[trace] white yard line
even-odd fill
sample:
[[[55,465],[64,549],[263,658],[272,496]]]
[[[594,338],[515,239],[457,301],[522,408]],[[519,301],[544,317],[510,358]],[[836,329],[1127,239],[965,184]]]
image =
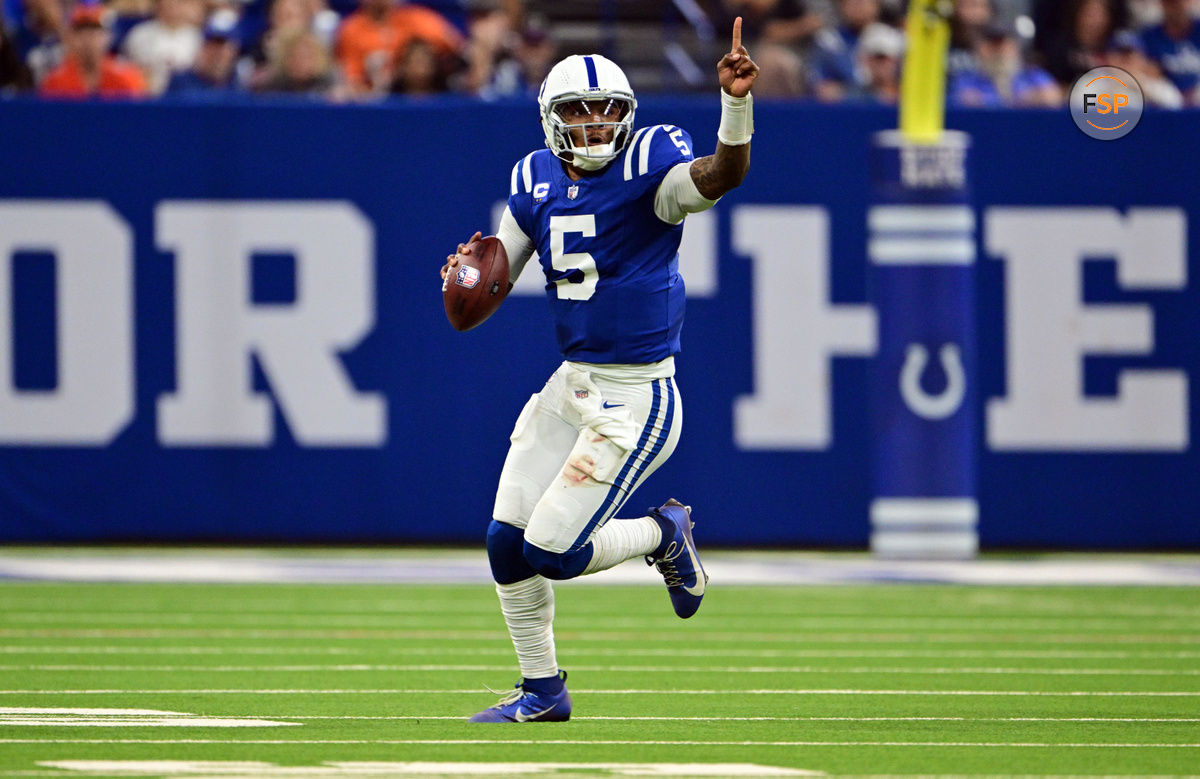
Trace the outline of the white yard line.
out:
[[[961,601],[934,592],[934,597],[918,603],[890,601],[886,610],[839,601],[835,611],[825,614],[807,611],[805,617],[865,618],[873,616],[954,619],[991,615],[1006,618],[1140,618],[1200,619],[1200,609],[1148,604],[1126,605],[1107,605],[1089,608],[1069,597],[1021,595],[1019,591],[974,607],[965,606]],[[355,615],[366,617],[452,615],[485,617],[494,614],[494,603],[485,597],[451,600],[339,600],[334,607],[326,601],[316,601],[312,610],[308,601],[239,601],[237,615],[303,614],[344,618]],[[30,596],[17,590],[8,590],[5,609],[9,613],[141,614],[156,613],[161,603],[141,598],[137,593],[124,594],[118,603],[101,597],[99,604],[83,600],[64,602],[38,595]],[[618,608],[600,602],[579,605],[580,612],[597,618],[625,616]],[[217,606],[201,603],[182,613],[200,617],[216,617],[229,613]],[[825,588],[825,596],[836,598],[846,592]]]
[[[703,777],[768,777],[821,775],[820,772],[745,763],[664,763],[452,762],[415,761],[397,762],[343,762],[327,761],[319,766],[279,766],[271,763],[242,761],[116,760],[59,760],[38,762],[39,766],[52,767],[93,775],[193,777],[209,776],[224,779],[252,779],[260,777],[381,777],[413,776],[422,777],[507,776],[511,777],[600,775],[609,776],[685,777],[692,779]],[[57,776],[79,775],[58,773]]]
[[[898,690],[860,689],[748,689],[735,688],[723,690],[703,689],[678,689],[669,691],[671,695],[831,695],[842,696],[865,695],[890,696],[983,696],[1078,697],[1200,697],[1200,691],[1159,690],[1151,691],[1094,691],[1086,690],[1064,691],[1002,690]],[[481,695],[480,689],[383,689],[361,688],[331,689],[136,689],[109,688],[103,689],[1,689],[1,695],[202,695],[410,695],[414,694],[469,695]],[[571,691],[576,694],[605,695],[630,695],[641,694],[663,696],[663,689],[579,689]]]
[[[1125,633],[1019,634],[985,632],[939,633],[868,631],[834,633],[776,630],[768,632],[740,631],[704,631],[693,634],[709,644],[727,642],[742,646],[749,644],[838,644],[842,643],[959,644],[999,643],[1078,644],[1093,646],[1100,644],[1125,645],[1129,644],[1200,645],[1200,633],[1180,635]],[[507,637],[501,625],[494,630],[427,629],[417,630],[365,629],[359,630],[325,630],[226,628],[127,629],[115,628],[56,628],[38,629],[0,628],[0,638],[58,638],[233,639],[242,640],[265,639],[277,640],[286,639],[335,641],[348,640],[477,640],[498,641]],[[556,631],[576,642],[678,642],[682,633],[657,626],[657,630],[578,629],[566,624],[556,626]]]
[[[0,726],[106,727],[212,727],[223,728],[295,726],[301,723],[285,722],[267,719],[239,717],[205,717],[189,713],[148,709],[106,708],[0,707]]]
[[[1040,617],[976,614],[940,616],[883,616],[867,614],[850,616],[786,616],[789,629],[781,633],[805,633],[815,630],[854,630],[873,631],[904,630],[1009,632],[1118,631],[1128,629],[1182,633],[1200,631],[1200,617],[1181,624],[1181,617],[1129,617],[1122,619],[1057,615]],[[203,630],[205,620],[223,627],[236,629],[243,623],[252,628],[291,627],[334,627],[344,629],[402,629],[413,626],[422,627],[429,623],[430,615],[357,615],[297,613],[135,612],[6,611],[5,619],[10,623],[82,625],[84,629],[114,624],[135,627],[141,625],[194,627]],[[652,628],[662,625],[656,618],[635,618],[610,615],[594,618],[608,628]],[[482,613],[473,617],[455,617],[459,628],[474,629],[486,628],[496,624],[495,613]],[[780,615],[747,613],[737,616],[738,621],[778,620]]]
[[[673,665],[647,666],[574,664],[570,670],[581,672],[625,673],[818,674],[891,675],[1021,675],[1094,676],[1200,676],[1200,669],[1143,668],[1139,669],[1104,668],[939,667],[849,666],[695,666]],[[310,665],[258,666],[254,665],[232,666],[170,665],[165,666],[60,664],[50,665],[0,665],[0,672],[62,672],[249,673],[270,672],[274,673],[419,672],[504,672],[512,670],[512,663],[498,664]]]
[[[828,779],[1031,779],[1029,774],[829,774],[818,772],[808,772],[792,769],[803,774],[819,775]],[[539,766],[546,765],[550,772],[545,774],[520,771],[513,773],[503,773],[494,768],[499,763],[472,763],[479,768],[476,773],[490,777],[523,777],[543,775],[550,778],[563,773],[551,763],[533,763]],[[6,777],[52,777],[60,779],[68,777],[78,777],[79,773],[67,773],[68,768],[37,771],[5,771]],[[1121,779],[1195,779],[1195,774],[1121,774]],[[1095,774],[1038,774],[1038,779],[1097,779]],[[146,772],[133,769],[127,772],[115,771],[97,771],[91,774],[114,775],[118,777],[145,777]],[[406,763],[418,767],[422,779],[428,779],[446,774],[430,773],[430,769],[419,763]],[[303,777],[321,769],[308,767],[299,767],[297,773]],[[241,777],[268,777],[272,774],[241,773]],[[720,763],[697,763],[703,767],[716,766],[720,770]],[[201,774],[194,773],[178,774],[184,777],[196,777]],[[105,761],[56,761],[54,765],[63,762],[109,762]],[[789,775],[764,773],[747,775]],[[453,777],[461,777],[464,772],[456,772]],[[663,775],[660,770],[655,773],[643,775]],[[638,775],[625,772],[615,775]],[[686,765],[686,763],[672,763],[672,765]],[[220,777],[228,777],[228,773],[222,773]],[[48,762],[39,765],[53,765]],[[337,763],[343,766],[350,763]]]
[[[296,726],[300,724],[279,721],[208,717],[137,718],[104,717],[92,718],[70,717],[8,717],[0,716],[0,727],[110,727],[128,728],[133,727],[208,728],[252,728]]]
[[[382,649],[377,651],[359,648],[315,647],[236,647],[156,646],[144,647],[107,645],[103,646],[49,645],[27,646],[8,645],[0,647],[0,654],[84,654],[149,655],[171,654],[190,655],[269,655],[347,655],[370,654],[396,654],[395,648]],[[432,654],[462,654],[453,647],[430,647],[422,651]],[[499,652],[499,650],[477,650],[481,653]]]
[[[1180,650],[1158,651],[1118,651],[1096,650],[1074,651],[1039,650],[940,650],[840,649],[836,650],[723,648],[719,649],[690,649],[685,647],[657,649],[580,648],[573,645],[572,654],[578,656],[661,657],[702,657],[723,656],[773,658],[795,657],[816,659],[881,658],[901,659],[908,658],[966,658],[1075,660],[1080,659],[1199,659],[1200,651]],[[93,646],[68,645],[0,646],[0,654],[199,655],[235,656],[240,655],[286,656],[429,655],[495,656],[509,658],[513,651],[507,641],[492,648],[448,646],[360,648],[338,647],[230,647],[162,646],[140,647],[111,645]]]
[[[137,717],[142,716],[189,716],[186,712],[182,712],[153,709],[131,708],[71,708],[49,707],[0,707],[0,715],[26,715],[55,714],[64,715]]]
[[[627,716],[605,715],[583,715],[579,720],[617,721],[710,722],[949,722],[1029,722],[1034,723],[1053,722],[1076,723],[1170,723],[1188,724],[1200,722],[1200,718],[1180,717],[977,717],[898,716],[888,717],[808,716],[673,716],[633,715]],[[463,721],[465,717],[442,715],[306,715],[272,714],[270,716],[285,720],[326,720],[415,721],[430,720]]]
[[[730,746],[757,747],[842,747],[851,748],[874,747],[973,747],[1028,748],[1163,749],[1200,749],[1200,743],[1165,743],[1143,742],[1106,743],[1070,742],[1003,742],[909,741],[832,741],[678,740],[586,739],[582,738],[560,739],[281,739],[71,739],[56,738],[34,739],[0,738],[0,744],[159,744],[287,745],[547,745],[593,746],[598,745]]]

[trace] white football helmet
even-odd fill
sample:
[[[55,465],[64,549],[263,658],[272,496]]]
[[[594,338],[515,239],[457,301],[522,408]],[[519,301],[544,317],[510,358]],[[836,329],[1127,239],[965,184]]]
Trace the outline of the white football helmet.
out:
[[[556,156],[584,170],[598,170],[618,155],[629,140],[633,126],[636,100],[627,78],[619,66],[601,55],[571,55],[555,65],[541,85],[538,100],[546,144]],[[578,144],[572,136],[571,128],[577,128]],[[600,141],[597,136],[608,135],[608,141]],[[582,121],[598,117],[602,121]]]

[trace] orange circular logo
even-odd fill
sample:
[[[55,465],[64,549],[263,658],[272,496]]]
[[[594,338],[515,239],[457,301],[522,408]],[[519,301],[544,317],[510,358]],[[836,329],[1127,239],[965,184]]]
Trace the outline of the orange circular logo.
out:
[[[1069,97],[1069,108],[1072,118],[1079,129],[1091,137],[1101,140],[1114,140],[1125,136],[1138,124],[1144,109],[1144,100],[1140,86],[1132,75],[1121,69],[1107,66],[1094,69],[1086,73],[1075,82]]]

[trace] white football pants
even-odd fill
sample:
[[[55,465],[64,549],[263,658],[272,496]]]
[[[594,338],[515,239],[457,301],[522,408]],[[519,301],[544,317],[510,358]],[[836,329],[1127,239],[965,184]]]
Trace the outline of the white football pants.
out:
[[[564,361],[539,393],[532,396],[518,417],[510,438],[511,444],[499,482],[493,519],[524,529],[525,540],[538,547],[558,554],[585,547],[595,532],[613,517],[638,485],[672,455],[682,427],[681,401],[672,377],[647,379]]]

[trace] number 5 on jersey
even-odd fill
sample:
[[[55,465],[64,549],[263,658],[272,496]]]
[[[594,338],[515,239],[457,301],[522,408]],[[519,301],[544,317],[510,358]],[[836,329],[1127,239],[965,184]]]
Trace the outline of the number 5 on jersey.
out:
[[[598,276],[596,262],[590,253],[584,252],[565,253],[564,248],[564,237],[567,233],[578,234],[585,238],[596,237],[595,214],[551,216],[549,222],[551,257],[552,268],[559,273],[553,280],[556,286],[558,299],[586,300],[592,297],[595,292]]]

